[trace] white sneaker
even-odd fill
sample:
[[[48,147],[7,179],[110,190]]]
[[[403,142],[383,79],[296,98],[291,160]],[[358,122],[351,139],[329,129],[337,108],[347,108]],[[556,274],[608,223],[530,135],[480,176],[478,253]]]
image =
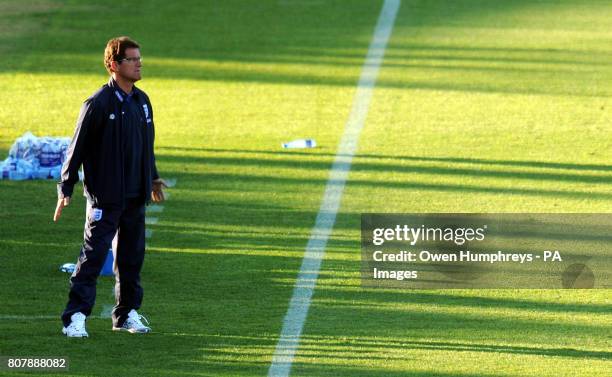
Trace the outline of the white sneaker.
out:
[[[63,328],[62,331],[67,337],[88,337],[88,334],[86,330],[85,325],[86,316],[80,312],[76,312],[71,317],[71,322],[69,326]]]
[[[144,319],[148,326],[149,322],[144,316],[139,315],[136,311],[132,309],[128,314],[128,317],[124,323],[121,327],[117,327],[113,326],[113,331],[127,331],[131,333],[147,333],[151,332],[151,328],[143,324],[141,320]]]

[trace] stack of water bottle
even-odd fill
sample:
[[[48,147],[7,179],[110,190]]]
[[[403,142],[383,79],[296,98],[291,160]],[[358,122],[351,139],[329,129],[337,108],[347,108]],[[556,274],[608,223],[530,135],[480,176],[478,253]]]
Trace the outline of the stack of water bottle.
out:
[[[66,137],[52,138],[54,137],[37,137],[29,132],[17,139],[10,149],[8,158],[0,163],[0,179],[18,180],[37,179],[59,179],[61,172],[61,167],[65,159],[67,149],[70,143],[70,138]]]

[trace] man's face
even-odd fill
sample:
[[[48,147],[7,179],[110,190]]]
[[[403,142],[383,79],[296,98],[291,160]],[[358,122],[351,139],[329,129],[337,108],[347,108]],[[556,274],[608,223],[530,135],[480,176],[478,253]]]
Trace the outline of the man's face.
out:
[[[115,73],[119,76],[129,81],[135,82],[141,79],[141,71],[140,50],[137,48],[127,48],[125,51],[125,58],[121,62],[117,62],[116,66],[117,68]]]

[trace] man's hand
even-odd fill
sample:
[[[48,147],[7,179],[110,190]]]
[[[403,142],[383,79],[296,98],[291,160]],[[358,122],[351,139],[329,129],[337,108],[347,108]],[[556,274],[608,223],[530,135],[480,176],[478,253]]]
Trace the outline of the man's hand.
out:
[[[168,188],[168,186],[164,180],[160,178],[153,180],[152,193],[152,198],[153,202],[161,202],[165,200],[164,191],[163,193],[163,188]]]
[[[70,204],[70,197],[63,197],[65,198],[58,199],[58,200],[53,219],[54,223],[55,222],[59,219],[61,215],[62,209]]]

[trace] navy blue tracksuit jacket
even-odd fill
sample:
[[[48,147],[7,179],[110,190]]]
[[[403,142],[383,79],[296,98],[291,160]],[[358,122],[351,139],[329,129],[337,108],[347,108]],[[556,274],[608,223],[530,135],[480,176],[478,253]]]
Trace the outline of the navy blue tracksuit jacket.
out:
[[[73,139],[68,149],[66,159],[63,165],[60,183],[58,185],[58,196],[63,197],[72,197],[74,185],[79,181],[78,173],[79,167],[83,164],[85,197],[95,206],[122,208],[125,203],[124,154],[122,138],[122,114],[121,109],[123,100],[121,92],[112,79],[83,103],[79,116]],[[134,87],[133,97],[138,101],[141,115],[147,126],[143,142],[143,184],[146,203],[150,202],[152,180],[159,178],[155,162],[154,151],[154,141],[155,135],[152,108],[148,96],[142,91]]]

